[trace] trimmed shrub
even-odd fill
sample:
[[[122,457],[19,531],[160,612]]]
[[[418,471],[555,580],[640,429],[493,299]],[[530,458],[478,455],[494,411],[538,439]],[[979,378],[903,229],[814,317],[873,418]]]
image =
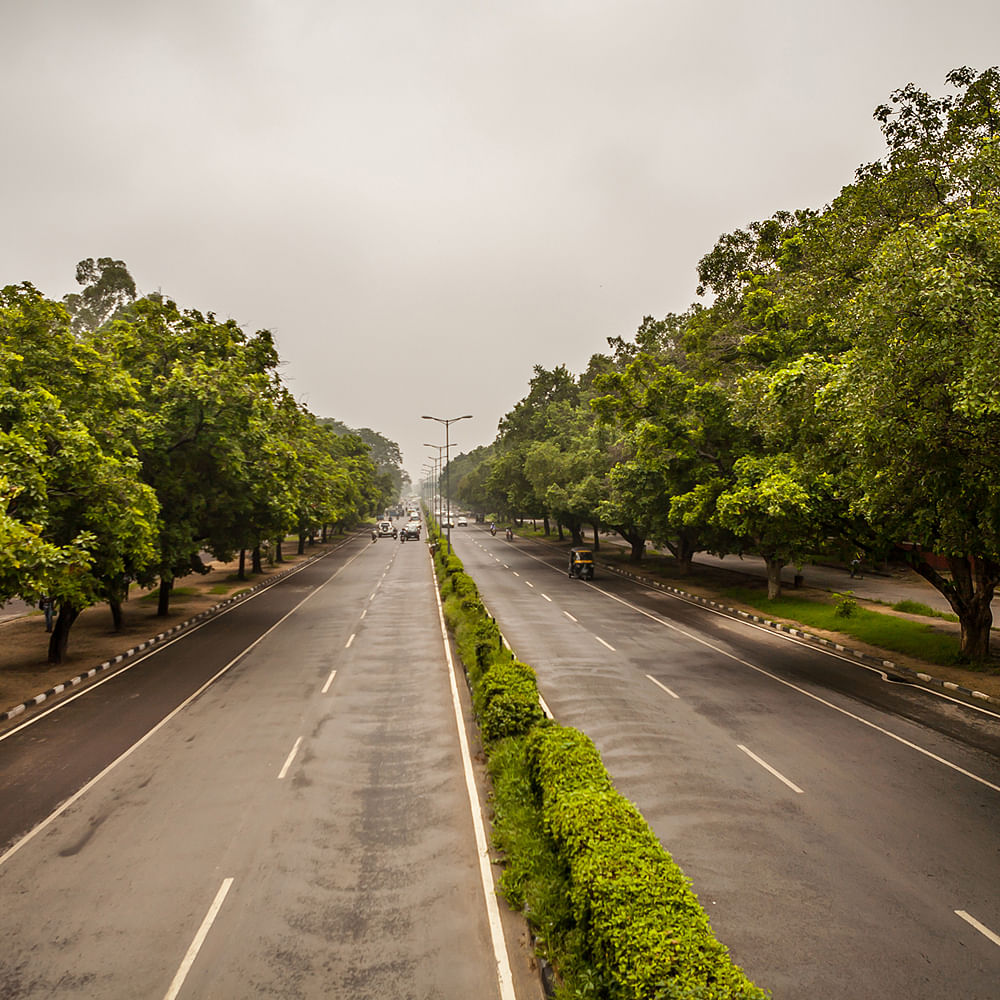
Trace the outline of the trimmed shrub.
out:
[[[489,744],[505,737],[523,735],[545,717],[540,706],[534,671],[527,665],[514,660],[496,662],[481,678],[473,693],[473,704],[479,719],[481,734],[485,743]]]

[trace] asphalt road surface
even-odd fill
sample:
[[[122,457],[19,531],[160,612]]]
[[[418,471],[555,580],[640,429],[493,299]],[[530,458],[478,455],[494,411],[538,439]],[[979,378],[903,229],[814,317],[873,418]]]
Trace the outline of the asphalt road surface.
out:
[[[493,537],[479,528],[452,530],[452,542],[516,653],[535,668],[543,698],[557,720],[584,730],[594,739],[619,789],[638,806],[693,883],[718,935],[752,978],[779,999],[824,997],[995,1000],[1000,996],[1000,716],[920,688],[895,682],[844,657],[607,574],[590,583],[568,579],[562,557],[539,543]]]
[[[115,999],[226,998],[537,998],[540,989],[515,916],[490,912],[489,855],[478,841],[468,787],[477,774],[464,757],[457,704],[466,696],[450,675],[426,545],[353,540],[171,643],[165,643],[106,680],[0,732],[0,998]]]

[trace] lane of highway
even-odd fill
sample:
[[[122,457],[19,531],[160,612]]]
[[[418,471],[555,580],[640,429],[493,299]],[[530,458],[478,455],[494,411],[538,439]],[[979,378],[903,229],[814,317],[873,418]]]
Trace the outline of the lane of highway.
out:
[[[320,565],[231,616],[218,635],[207,629],[176,647],[170,667],[192,660],[237,661],[0,866],[0,973],[7,997],[164,998],[262,996],[371,998],[388,996],[513,997],[501,990],[483,891],[429,563],[425,546],[359,543],[331,564]],[[83,709],[86,698],[35,727],[33,740],[75,738],[82,753],[86,743],[76,712],[107,726],[155,689],[141,671],[120,679],[116,707]],[[514,971],[522,998],[537,996],[523,952]],[[240,649],[230,648],[230,631],[240,636]]]
[[[544,698],[557,718],[593,736],[621,790],[636,802],[695,883],[721,937],[757,980],[782,996],[817,995],[835,985],[854,995],[992,997],[1000,971],[1000,949],[962,913],[993,933],[1000,925],[1000,862],[995,831],[1000,814],[1000,788],[996,720],[917,691],[886,686],[879,677],[784,638],[614,580],[570,581],[529,543],[506,543],[479,532],[453,534],[453,542],[515,650],[536,668]]]

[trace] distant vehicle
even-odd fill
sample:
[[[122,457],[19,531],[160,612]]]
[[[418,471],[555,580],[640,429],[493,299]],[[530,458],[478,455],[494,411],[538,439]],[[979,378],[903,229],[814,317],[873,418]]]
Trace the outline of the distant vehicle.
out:
[[[420,514],[417,510],[412,510],[409,515],[409,520],[419,522],[421,519]]]
[[[583,548],[572,548],[569,553],[568,576],[571,578],[575,577],[581,579],[592,580],[594,576],[594,560],[592,550]]]
[[[468,521],[466,516],[463,515],[458,517],[456,522],[458,527],[464,527],[468,526]]]
[[[391,521],[380,521],[377,526],[377,532],[379,537],[391,537],[395,540],[398,536],[397,530]]]
[[[414,539],[419,541],[421,529],[421,523],[418,521],[410,521],[401,529],[401,533],[406,539],[410,540]]]

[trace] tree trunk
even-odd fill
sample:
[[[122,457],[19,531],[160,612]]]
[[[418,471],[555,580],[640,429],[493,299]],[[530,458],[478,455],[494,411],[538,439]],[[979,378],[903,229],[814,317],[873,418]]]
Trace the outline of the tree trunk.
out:
[[[165,580],[161,578],[159,590],[157,617],[166,617],[169,612],[169,602],[173,584],[172,580]]]
[[[633,563],[638,563],[642,560],[645,550],[646,535],[639,529],[619,526],[615,530],[629,543],[630,547],[629,561]]]
[[[558,537],[560,542],[564,541],[563,527],[561,522],[557,521]]]
[[[275,559],[276,563],[284,563],[284,559],[282,549],[282,539],[278,538],[275,542]]]
[[[113,631],[120,632],[122,628],[123,620],[122,603],[119,597],[117,595],[109,597],[109,607],[110,607],[113,625]]]
[[[256,574],[262,574],[263,572],[261,549],[259,544],[252,549],[252,572]]]
[[[952,577],[950,581],[940,575],[924,558],[920,549],[916,547],[905,552],[906,558],[912,568],[945,596],[960,621],[961,633],[960,655],[962,659],[977,663],[985,661],[989,657],[991,628],[993,619],[991,604],[997,584],[1000,580],[1000,563],[971,556],[947,557]]]
[[[246,574],[245,570],[246,560],[246,552],[245,548],[240,548],[237,577],[241,581],[246,580]]]
[[[305,552],[305,548],[306,536],[304,532],[300,530],[298,537],[298,541],[297,554],[302,556]]]
[[[543,519],[543,526],[544,534],[547,538],[549,536],[551,531],[549,519],[547,515]]]
[[[50,637],[48,651],[48,663],[53,664],[60,664],[64,662],[66,654],[70,629],[79,614],[79,609],[60,604],[58,614]]]
[[[764,555],[767,572],[767,595],[769,600],[775,600],[781,596],[781,571],[786,562],[782,557],[771,555]]]
[[[595,522],[592,524],[594,540],[593,547],[595,551],[599,550],[600,546],[600,542],[598,526]]]

